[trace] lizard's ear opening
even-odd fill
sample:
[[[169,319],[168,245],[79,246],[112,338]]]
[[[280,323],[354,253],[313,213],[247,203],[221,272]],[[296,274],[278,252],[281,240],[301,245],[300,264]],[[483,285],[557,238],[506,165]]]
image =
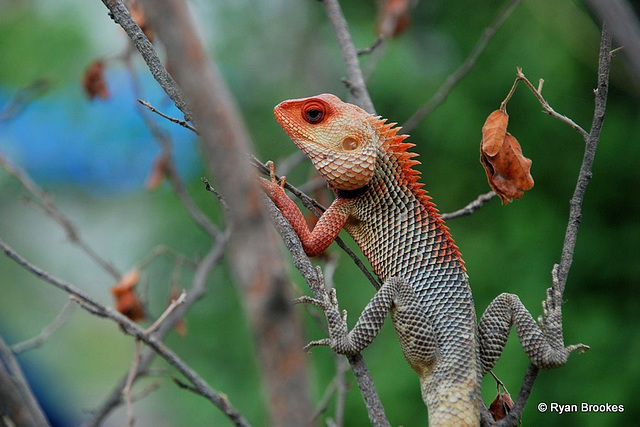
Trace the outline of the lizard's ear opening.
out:
[[[356,150],[359,146],[360,145],[357,139],[356,139],[352,137],[346,137],[342,142],[342,148],[346,151],[351,151]]]

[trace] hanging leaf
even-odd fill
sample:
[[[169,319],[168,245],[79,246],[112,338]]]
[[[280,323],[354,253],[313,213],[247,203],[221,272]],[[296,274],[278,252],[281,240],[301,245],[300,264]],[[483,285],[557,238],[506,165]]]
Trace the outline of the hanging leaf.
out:
[[[144,10],[142,6],[138,0],[130,0],[129,4],[129,8],[130,14],[132,18],[136,23],[151,42],[155,41],[154,40],[154,33],[147,21],[146,16]]]
[[[530,173],[532,161],[524,156],[517,139],[507,132],[508,116],[504,110],[497,110],[489,115],[482,129],[481,154],[480,160],[486,171],[489,184],[494,191],[501,197],[503,205],[509,203],[515,198],[521,198],[525,190],[532,188],[534,184],[533,178]]]
[[[153,165],[149,174],[146,180],[145,185],[146,189],[151,190],[155,190],[159,188],[165,178],[169,176],[169,151],[164,150],[155,158]]]
[[[385,38],[395,37],[403,32],[408,28],[410,20],[409,17],[409,8],[410,4],[409,0],[383,0],[379,5],[379,11],[377,25],[377,30],[378,34]]]
[[[143,320],[145,317],[143,306],[139,298],[134,289],[140,278],[140,271],[136,268],[124,274],[120,279],[117,284],[111,288],[111,292],[116,301],[116,310],[133,321]]]
[[[499,421],[506,417],[506,416],[510,411],[514,404],[508,392],[498,393],[495,399],[491,404],[489,408],[489,412],[493,417],[495,421]]]
[[[183,337],[187,335],[187,327],[185,318],[182,316],[174,323],[174,329],[179,336]],[[174,301],[179,298],[181,291],[174,285],[171,290],[171,294],[168,301],[167,306],[168,306]]]
[[[92,101],[96,97],[102,100],[109,98],[109,93],[104,76],[104,64],[102,60],[96,60],[87,67],[83,76],[83,87],[85,92]]]

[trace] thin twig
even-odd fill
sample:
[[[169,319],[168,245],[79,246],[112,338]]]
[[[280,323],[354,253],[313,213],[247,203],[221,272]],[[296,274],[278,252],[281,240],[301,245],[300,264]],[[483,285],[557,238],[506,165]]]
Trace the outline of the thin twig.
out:
[[[506,111],[506,105],[512,96],[519,82],[523,81],[539,101],[545,113],[567,124],[582,135],[585,139],[588,135],[588,133],[571,119],[555,111],[542,95],[541,91],[544,82],[541,78],[537,88],[527,79],[520,68],[517,68],[517,76],[511,89],[506,97],[501,104],[500,108],[502,111]]]
[[[320,290],[324,287],[319,269],[317,270],[313,267],[309,259],[305,254],[299,239],[293,228],[282,214],[275,206],[271,200],[267,199],[265,201],[270,212],[271,216],[274,220],[275,228],[281,236],[287,248],[292,256],[294,265],[299,271],[313,293],[315,298],[321,298]],[[365,402],[370,421],[375,426],[390,426],[389,422],[385,414],[384,409],[378,395],[372,378],[360,353],[347,356],[347,357]]]
[[[119,325],[123,332],[140,340],[146,344],[189,380],[200,395],[206,398],[216,406],[233,422],[239,426],[249,426],[247,422],[237,410],[231,404],[226,396],[215,391],[194,371],[181,359],[155,336],[146,334],[140,326],[116,311],[102,304],[81,290],[69,283],[62,280],[39,268],[27,260],[0,239],[0,248],[7,256],[29,272],[70,295],[74,300],[81,302],[81,306],[93,314],[110,319]]]
[[[136,339],[135,342],[135,346],[134,355],[130,369],[126,379],[125,386],[123,390],[123,394],[125,399],[126,410],[128,419],[127,422],[128,427],[133,427],[134,423],[134,417],[132,401],[132,388],[133,384],[141,359],[141,346],[140,341]]]
[[[369,46],[369,47],[357,50],[357,55],[360,56],[370,54],[376,50],[376,49],[382,45],[385,40],[385,37],[381,34],[379,34],[375,41]]]
[[[49,91],[53,85],[53,82],[48,78],[39,78],[25,87],[20,89],[5,105],[0,112],[0,122],[11,120],[19,115],[29,104]]]
[[[102,0],[103,4],[109,9],[111,16],[125,31],[137,49],[141,54],[154,78],[160,85],[174,103],[178,109],[182,111],[186,120],[190,121],[193,119],[191,110],[184,99],[182,92],[159,58],[152,44],[140,28],[132,18],[129,12],[123,4],[121,0]]]
[[[163,117],[174,122],[183,122],[197,133],[194,127],[189,125],[185,122],[165,115],[161,113],[149,104],[139,99],[142,95],[141,91],[141,87],[136,76],[135,70],[129,57],[125,61],[129,69],[129,72],[132,78],[134,94],[138,100],[139,103],[147,107],[147,110],[138,105],[138,110],[143,120],[162,149],[161,158],[163,162],[163,171],[173,190],[179,198],[187,212],[195,222],[199,226],[214,239],[220,234],[219,230],[199,208],[189,194],[177,171],[173,155],[172,142],[166,133],[162,131],[150,116],[148,109],[159,114]]]
[[[141,99],[136,100],[144,106],[148,108],[151,112],[155,113],[168,120],[194,132],[196,135],[200,135],[197,129],[189,123],[187,121],[170,116],[163,113],[157,109],[149,103]]]
[[[359,64],[357,51],[355,47],[348,29],[348,25],[345,19],[340,6],[337,0],[323,0],[322,2],[325,7],[326,12],[336,35],[347,71],[348,79],[348,86],[352,95],[355,99],[355,103],[371,114],[375,114],[375,109],[373,103],[367,90],[365,80]]]
[[[463,216],[470,215],[479,209],[487,202],[498,195],[493,191],[488,192],[480,195],[473,201],[468,204],[464,207],[460,209],[453,212],[441,214],[442,220],[447,220],[457,218]]]
[[[154,336],[161,341],[183,316],[186,311],[204,294],[206,281],[211,270],[223,256],[228,240],[228,232],[223,235],[221,239],[215,243],[207,254],[200,262],[197,267],[192,281],[192,285],[187,295],[185,303],[171,314],[160,326]],[[92,412],[91,418],[85,421],[84,426],[91,427],[101,425],[110,412],[122,403],[122,391],[125,385],[128,373],[114,388],[100,408]],[[141,361],[138,367],[135,378],[136,380],[147,371],[156,354],[152,349],[146,348],[142,355]]]
[[[49,424],[38,402],[34,396],[15,356],[0,335],[0,395],[1,397],[0,424],[10,426],[14,425],[23,426],[48,427]]]
[[[99,255],[81,236],[79,232],[70,219],[58,209],[49,194],[39,187],[24,170],[12,164],[0,155],[0,164],[8,173],[16,178],[27,192],[33,196],[40,204],[38,206],[51,218],[63,228],[68,240],[77,246],[97,264],[115,279],[119,279],[121,274],[114,266]]]
[[[180,305],[184,304],[187,295],[184,289],[176,299],[172,300],[170,304],[156,321],[150,326],[145,330],[145,333],[150,334],[154,333],[170,314],[174,312]]]
[[[578,229],[581,219],[583,202],[586,188],[591,178],[593,161],[605,115],[608,90],[608,85],[611,62],[611,36],[606,24],[603,23],[599,57],[597,88],[595,92],[595,100],[594,115],[590,133],[585,136],[585,149],[579,175],[574,193],[570,203],[569,218],[560,263],[555,272],[557,279],[553,281],[553,287],[557,286],[561,296],[565,290],[568,273],[572,263]],[[513,407],[507,416],[497,424],[500,426],[513,426],[517,424],[521,416],[534,384],[538,373],[538,368],[531,363],[528,368],[522,385]],[[484,412],[483,420],[487,419]]]
[[[11,348],[12,352],[17,355],[23,352],[37,348],[44,344],[67,320],[70,315],[75,309],[75,305],[71,301],[67,301],[59,313],[51,323],[42,330],[38,336],[22,342],[12,345]]]
[[[495,20],[484,30],[482,35],[472,51],[467,58],[458,68],[454,73],[449,76],[429,101],[417,110],[402,126],[403,132],[407,133],[416,127],[418,123],[422,120],[446,99],[452,90],[475,65],[478,59],[483,52],[490,41],[500,28],[515,8],[522,0],[511,0],[509,4],[503,9]]]
[[[578,179],[570,204],[569,221],[566,232],[558,274],[558,278],[561,294],[564,290],[569,270],[572,264],[577,235],[582,213],[582,206],[586,189],[591,179],[593,162],[604,120],[608,93],[609,76],[611,64],[611,35],[606,21],[602,27],[601,44],[599,58],[597,87],[595,91],[595,106],[591,129],[588,135],[584,135],[585,143],[585,151]]]

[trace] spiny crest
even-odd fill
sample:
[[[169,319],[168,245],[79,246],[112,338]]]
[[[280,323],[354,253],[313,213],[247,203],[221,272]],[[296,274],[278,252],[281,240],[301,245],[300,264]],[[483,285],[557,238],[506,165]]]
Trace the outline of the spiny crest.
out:
[[[396,158],[402,174],[406,179],[406,183],[416,197],[425,208],[435,225],[443,231],[447,239],[450,243],[455,256],[460,260],[464,269],[464,263],[456,245],[436,206],[432,201],[427,191],[423,188],[424,183],[418,181],[421,172],[413,167],[422,163],[414,159],[418,154],[407,150],[416,146],[414,143],[404,141],[410,136],[406,134],[398,134],[402,127],[396,127],[396,123],[386,123],[387,119],[377,117],[377,124],[380,129],[380,134],[384,140],[383,146],[388,153]]]
[[[407,184],[412,190],[419,200],[424,204],[427,209],[437,211],[433,202],[431,202],[426,190],[422,188],[424,184],[418,181],[421,172],[413,167],[421,163],[414,159],[418,154],[407,150],[416,146],[415,144],[405,141],[410,135],[403,134],[397,135],[401,128],[396,126],[397,123],[386,123],[388,119],[378,119],[378,125],[380,129],[380,134],[385,140],[384,147],[388,153],[396,158],[402,173],[406,179]]]

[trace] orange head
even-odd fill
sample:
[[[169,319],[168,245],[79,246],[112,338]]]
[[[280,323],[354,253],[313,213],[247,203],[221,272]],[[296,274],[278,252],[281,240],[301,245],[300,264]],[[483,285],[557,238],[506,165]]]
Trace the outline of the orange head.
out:
[[[374,175],[377,151],[380,135],[374,128],[378,119],[357,106],[342,102],[336,95],[322,94],[313,97],[283,101],[274,108],[274,114],[278,122],[297,146],[308,155],[316,168],[325,178],[331,187],[340,190],[354,190],[366,186]]]

